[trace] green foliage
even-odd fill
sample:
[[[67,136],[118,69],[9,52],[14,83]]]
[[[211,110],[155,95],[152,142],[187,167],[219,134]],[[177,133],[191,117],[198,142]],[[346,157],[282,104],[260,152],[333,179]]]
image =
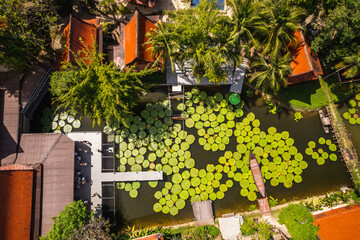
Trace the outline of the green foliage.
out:
[[[124,4],[120,2],[116,2],[115,0],[99,0],[101,1],[96,1],[91,7],[91,11],[95,14],[100,15],[105,18],[109,20],[111,20],[117,23],[119,23],[124,19],[122,19],[124,14],[128,14],[132,12],[130,10],[124,6]]]
[[[334,3],[336,7],[327,14],[323,14],[322,21],[316,27],[320,32],[312,42],[311,47],[312,50],[319,53],[322,58],[322,62],[326,67],[331,68],[345,57],[350,56],[356,53],[360,42],[360,1],[355,1],[341,0],[338,4]]]
[[[272,227],[271,225],[266,223],[267,222],[263,221],[264,220],[260,221],[257,227],[257,237],[256,235],[255,239],[260,240],[266,240],[273,239],[271,238],[273,234]]]
[[[254,205],[250,205],[249,210],[250,211],[254,211],[258,209],[258,205],[252,204]]]
[[[270,90],[274,91],[275,93],[280,90],[280,86],[286,86],[287,82],[287,77],[292,73],[292,69],[290,65],[290,59],[288,54],[283,56],[278,53],[274,53],[276,54],[272,54],[268,60],[266,60],[262,57],[256,59],[252,65],[253,74],[249,80],[250,83],[254,83],[256,87],[265,91]]]
[[[358,49],[357,53],[355,53],[349,56],[344,57],[343,59],[340,63],[336,65],[336,69],[345,68],[344,72],[341,74],[343,75],[347,78],[352,78],[360,75],[360,47],[358,47]]]
[[[246,90],[246,95],[248,98],[252,98],[254,95],[254,90],[250,88]]]
[[[273,234],[272,230],[272,226],[268,224],[264,221],[260,221],[250,217],[246,218],[245,218],[244,222],[241,226],[240,228],[241,232],[244,236],[250,236],[254,235],[255,239],[262,240],[266,240],[271,239],[271,238]]]
[[[306,240],[317,239],[316,234],[317,236],[318,229],[313,223],[315,220],[311,213],[307,209],[304,205],[300,204],[290,204],[288,207],[284,208],[280,211],[279,218],[279,224],[285,224],[290,234],[294,240]]]
[[[241,232],[244,236],[249,236],[254,235],[257,229],[257,225],[254,219],[255,218],[245,218],[243,223],[240,228]]]
[[[132,114],[132,109],[137,103],[138,97],[144,93],[140,79],[154,71],[146,69],[137,73],[132,71],[134,67],[128,70],[119,71],[113,63],[110,64],[104,63],[103,55],[97,53],[96,46],[91,49],[87,49],[81,52],[82,59],[79,54],[76,58],[76,66],[68,62],[62,69],[62,71],[54,72],[50,80],[50,91],[54,96],[54,101],[59,103],[59,107],[72,110],[76,113],[80,113],[90,116],[94,124],[100,124],[104,121],[109,124],[116,120],[121,123],[126,124],[124,119],[128,114]]]
[[[271,196],[269,198],[269,206],[271,207],[275,207],[278,203],[278,199],[276,199]]]
[[[192,68],[192,72],[193,76],[200,80],[204,77],[208,77],[211,82],[219,83],[225,81],[228,74],[226,70],[221,67],[225,64],[232,64],[233,60],[237,65],[240,61],[239,54],[234,47],[233,43],[227,41],[231,33],[228,17],[221,15],[216,9],[216,5],[215,1],[201,1],[201,3],[193,8],[179,10],[175,12],[168,12],[168,18],[166,23],[161,22],[157,24],[157,29],[152,31],[148,35],[149,39],[148,43],[153,44],[154,55],[170,61],[173,71],[175,63],[183,69],[185,62],[193,61]]]
[[[54,223],[48,234],[44,237],[40,238],[44,240],[50,239],[48,240],[55,239],[53,240],[69,239],[70,236],[88,222],[91,217],[92,217],[93,213],[89,211],[83,202],[80,199],[79,201],[75,201],[66,206],[63,211],[61,211],[56,219],[53,218]]]
[[[297,122],[303,118],[302,114],[300,113],[302,112],[296,112],[294,115],[294,120]]]
[[[56,25],[57,21],[57,14],[52,1],[47,1],[27,0],[25,1],[13,0],[0,1],[0,64],[5,65],[15,70],[23,72],[33,64],[37,62],[42,58],[49,56],[52,51],[50,34],[52,26]]]
[[[297,43],[294,33],[296,30],[301,29],[301,25],[299,23],[300,19],[305,16],[305,11],[301,8],[297,6],[291,4],[291,0],[280,0],[276,1],[267,1],[265,2],[267,9],[270,9],[272,11],[266,11],[267,14],[265,16],[266,26],[269,30],[266,37],[264,41],[264,47],[263,54],[270,53],[275,54],[279,58],[283,57],[278,53],[288,52],[288,44],[292,43]]]

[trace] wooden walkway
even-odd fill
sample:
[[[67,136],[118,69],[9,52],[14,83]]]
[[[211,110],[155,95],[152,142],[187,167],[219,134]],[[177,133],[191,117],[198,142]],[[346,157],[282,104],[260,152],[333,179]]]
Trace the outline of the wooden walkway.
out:
[[[260,211],[263,217],[264,216],[270,216],[271,214],[270,206],[269,205],[268,198],[266,197],[267,198],[258,199],[259,207]]]
[[[211,200],[207,200],[205,201],[200,201],[191,203],[194,216],[195,220],[195,226],[214,225],[214,216],[212,206],[212,202]]]
[[[106,173],[102,173],[101,176],[101,181],[106,182],[111,182],[115,181],[117,182],[121,182],[132,181],[130,182],[137,181],[148,181],[163,180],[163,172],[161,171],[145,171],[141,172],[122,172]]]
[[[342,159],[345,163],[351,176],[353,182],[357,182],[356,181],[357,178],[353,175],[355,174],[359,176],[358,170],[359,166],[358,159],[359,159],[355,148],[352,143],[350,139],[349,134],[346,129],[345,126],[341,127],[339,121],[335,120],[328,106],[326,106],[326,110],[328,114],[332,128],[333,138],[335,138],[336,142],[342,157]],[[342,140],[344,137],[348,139],[347,144],[349,145],[348,147],[340,143],[342,143],[347,140]],[[341,134],[341,136],[337,129],[342,129]]]
[[[253,178],[258,190],[260,190],[259,191],[263,198],[264,197],[266,196],[265,187],[263,179],[260,168],[256,159],[256,158],[252,152],[250,151],[249,159],[251,172],[252,172]]]

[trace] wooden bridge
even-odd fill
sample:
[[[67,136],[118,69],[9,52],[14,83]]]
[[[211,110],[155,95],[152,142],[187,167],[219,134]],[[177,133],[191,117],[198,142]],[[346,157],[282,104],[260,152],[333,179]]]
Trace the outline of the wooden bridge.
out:
[[[358,159],[359,159],[354,146],[353,145],[352,141],[350,140],[350,136],[345,127],[340,125],[344,123],[340,123],[336,118],[335,120],[332,112],[328,106],[326,106],[326,110],[330,119],[330,121],[332,128],[333,137],[336,141],[343,160],[345,163],[351,176],[353,182],[355,183],[357,178],[353,175],[359,176],[358,170],[359,166]],[[338,130],[338,129],[341,130],[341,135]],[[342,139],[345,138],[347,139]]]
[[[200,201],[191,203],[194,216],[195,220],[195,226],[214,225],[214,216],[212,206],[212,202],[211,200],[207,200],[205,201]]]

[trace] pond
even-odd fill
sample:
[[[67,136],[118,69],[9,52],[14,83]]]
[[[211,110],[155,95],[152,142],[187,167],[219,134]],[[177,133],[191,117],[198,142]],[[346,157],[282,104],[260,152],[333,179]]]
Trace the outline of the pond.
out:
[[[284,111],[279,114],[274,115],[267,112],[267,108],[262,98],[258,97],[246,101],[243,109],[244,115],[240,118],[236,118],[236,124],[245,118],[250,117],[249,113],[253,113],[260,123],[259,129],[267,133],[270,127],[275,127],[278,133],[285,131],[289,132],[290,138],[294,138],[294,144],[296,151],[302,155],[301,160],[307,162],[308,167],[303,169],[301,174],[302,180],[297,183],[290,181],[291,185],[287,188],[280,184],[276,186],[272,186],[272,182],[268,180],[265,183],[267,194],[282,201],[282,199],[291,200],[295,198],[301,199],[309,196],[323,194],[330,191],[338,190],[342,187],[351,186],[351,180],[344,163],[339,160],[335,161],[326,160],[324,165],[319,165],[312,157],[305,154],[309,141],[314,141],[318,145],[318,138],[331,139],[331,135],[324,132],[317,112],[311,113],[303,113],[304,118],[297,122],[293,120],[293,112],[288,111]],[[159,225],[169,225],[181,223],[194,220],[190,202],[187,198],[185,206],[181,210],[174,212],[174,216],[160,212],[154,212],[154,205],[159,201],[153,196],[156,192],[166,187],[165,182],[175,181],[171,174],[164,181],[159,183],[155,188],[150,187],[148,183],[141,183],[141,187],[136,192],[137,198],[131,198],[128,191],[120,190],[116,191],[117,200],[116,205],[117,222],[129,225],[136,225],[137,227]],[[228,143],[223,151],[215,149],[208,151],[204,150],[204,146],[199,144],[199,137],[197,129],[186,127],[182,121],[179,122],[188,135],[195,135],[195,140],[190,146],[191,158],[195,159],[195,167],[198,169],[207,169],[208,164],[219,165],[220,159],[224,158],[224,152],[228,151],[232,153],[239,151],[237,137],[232,134],[229,136]],[[213,202],[214,209],[216,216],[220,216],[225,213],[245,211],[253,204],[257,204],[257,201],[250,201],[248,197],[243,197],[239,194],[243,187],[236,181],[231,180],[232,184],[227,187],[224,196],[220,197]],[[228,91],[227,87],[203,87],[199,90],[205,90],[208,96],[213,95],[218,91],[224,93]],[[228,176],[224,175],[222,183],[235,177],[233,176]],[[241,155],[241,159],[246,163],[247,154]],[[205,193],[205,198],[211,198],[209,190],[209,195]],[[259,166],[263,166],[263,159]],[[234,169],[235,173],[241,169]],[[181,173],[185,169],[179,169]],[[287,161],[291,166],[291,161]],[[269,155],[269,160],[272,159]]]

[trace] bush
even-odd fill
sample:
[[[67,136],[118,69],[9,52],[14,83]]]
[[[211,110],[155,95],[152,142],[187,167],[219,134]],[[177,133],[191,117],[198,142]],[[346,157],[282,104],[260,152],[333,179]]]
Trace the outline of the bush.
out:
[[[243,223],[240,228],[241,232],[244,236],[249,236],[254,235],[257,229],[257,225],[254,219],[255,218],[245,218]]]
[[[273,234],[272,230],[272,226],[271,225],[266,223],[265,221],[261,221],[258,225],[257,229],[258,231],[257,235],[258,235],[256,239],[261,240],[266,240],[271,239],[271,238]]]
[[[87,208],[83,202],[80,199],[79,201],[75,201],[66,206],[63,211],[60,212],[57,218],[53,218],[54,223],[48,234],[44,237],[39,238],[45,240],[57,239],[55,240],[68,239],[76,231],[86,224],[94,214],[91,211],[87,210]]]
[[[284,208],[280,211],[279,218],[279,224],[285,224],[290,234],[294,240],[308,240],[317,239],[316,234],[317,236],[318,229],[313,223],[315,220],[310,212],[304,205],[300,204],[290,204],[288,207]]]

